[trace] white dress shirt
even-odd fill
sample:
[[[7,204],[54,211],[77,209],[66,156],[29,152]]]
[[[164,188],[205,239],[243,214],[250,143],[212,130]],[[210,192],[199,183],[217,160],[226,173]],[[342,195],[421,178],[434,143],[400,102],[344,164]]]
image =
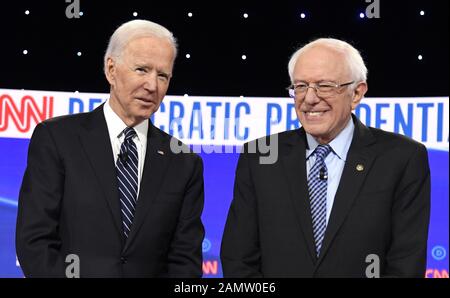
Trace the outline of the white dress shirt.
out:
[[[113,153],[114,163],[117,163],[118,156],[120,152],[120,148],[124,140],[124,136],[123,131],[127,126],[117,114],[111,109],[109,98],[104,105],[104,114],[106,121],[107,125]],[[136,132],[136,136],[132,139],[136,145],[138,154],[138,191],[137,193],[139,196],[140,184],[142,177],[146,151],[147,141],[147,136],[149,121],[144,121],[139,124],[133,127]]]

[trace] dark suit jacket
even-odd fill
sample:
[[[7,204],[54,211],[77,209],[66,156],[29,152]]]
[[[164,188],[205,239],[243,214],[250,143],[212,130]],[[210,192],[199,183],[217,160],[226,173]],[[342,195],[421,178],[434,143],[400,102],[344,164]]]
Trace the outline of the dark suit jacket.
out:
[[[202,212],[204,199],[203,168],[201,158],[193,153],[175,154],[169,148],[171,137],[150,123],[149,128],[145,162],[133,225],[128,240],[123,234],[115,165],[102,105],[93,112],[49,119],[37,126],[30,141],[27,167],[20,192],[16,236],[17,256],[26,277],[64,277],[66,268],[65,257],[70,254],[77,254],[80,260],[80,277],[200,277],[202,273],[202,245],[204,230],[200,217]],[[165,155],[158,154],[160,149]]]
[[[230,208],[222,242],[221,258],[225,277],[366,277],[366,268],[374,262],[366,263],[366,257],[372,253],[379,256],[381,276],[425,277],[427,238],[430,208],[430,175],[426,147],[406,137],[365,126],[353,116],[355,127],[354,135],[332,209],[319,259],[315,256],[306,171],[305,150],[307,146],[305,130],[301,129],[278,134],[279,155],[276,163],[269,165],[259,164],[260,154],[241,153],[237,168],[233,201]],[[364,166],[363,171],[356,171],[358,163]]]

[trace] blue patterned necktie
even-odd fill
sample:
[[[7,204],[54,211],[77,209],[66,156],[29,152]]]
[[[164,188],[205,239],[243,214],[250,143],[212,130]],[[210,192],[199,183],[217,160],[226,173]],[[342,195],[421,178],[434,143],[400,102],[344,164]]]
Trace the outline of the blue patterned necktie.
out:
[[[308,178],[308,188],[310,201],[312,221],[316,252],[316,256],[319,257],[322,244],[326,229],[326,212],[327,190],[327,177],[328,173],[325,161],[326,156],[330,153],[331,149],[330,145],[319,145],[314,152],[316,158],[315,162],[310,171]]]
[[[119,157],[116,164],[116,169],[118,184],[120,203],[124,235],[128,238],[130,232],[134,217],[137,199],[138,183],[138,156],[136,144],[132,140],[136,133],[134,129],[127,127],[123,132],[125,138],[121,146]]]

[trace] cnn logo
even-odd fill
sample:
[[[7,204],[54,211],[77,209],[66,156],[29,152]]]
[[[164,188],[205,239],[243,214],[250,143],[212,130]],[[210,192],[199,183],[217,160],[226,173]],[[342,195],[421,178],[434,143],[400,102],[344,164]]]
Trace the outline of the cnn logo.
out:
[[[53,117],[53,96],[43,96],[40,100],[36,99],[29,95],[25,95],[20,98],[15,99],[9,94],[2,94],[0,97],[0,133],[3,132],[9,131],[21,133],[28,133],[39,123],[45,120]]]

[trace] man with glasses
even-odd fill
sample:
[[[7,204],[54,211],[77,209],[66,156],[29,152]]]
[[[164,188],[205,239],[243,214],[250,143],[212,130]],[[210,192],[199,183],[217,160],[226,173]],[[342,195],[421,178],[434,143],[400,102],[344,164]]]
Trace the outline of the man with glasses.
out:
[[[260,164],[260,154],[247,153],[250,146],[260,144],[246,144],[237,166],[233,201],[229,212],[222,243],[221,258],[225,277],[377,277],[382,276],[421,277],[425,275],[427,241],[430,207],[430,175],[426,147],[406,137],[365,126],[352,113],[367,91],[367,69],[359,52],[348,43],[334,39],[318,39],[301,48],[292,56],[288,67],[292,85],[289,89],[302,129],[277,134],[279,158],[274,164]]]

